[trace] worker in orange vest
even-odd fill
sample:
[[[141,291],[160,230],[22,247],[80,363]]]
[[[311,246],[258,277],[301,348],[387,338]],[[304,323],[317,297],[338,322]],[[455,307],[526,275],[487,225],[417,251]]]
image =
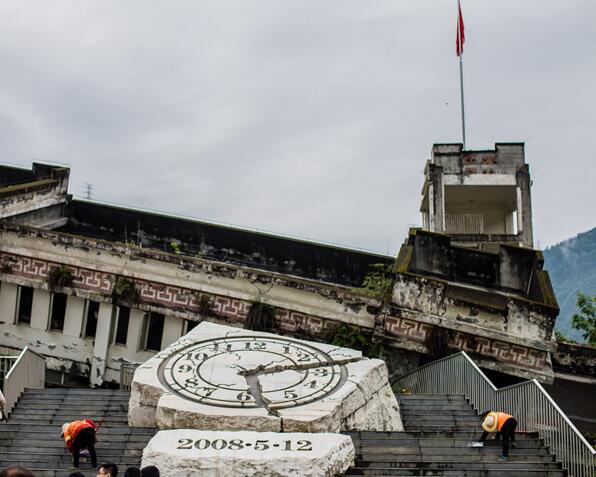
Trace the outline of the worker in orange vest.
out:
[[[87,449],[92,460],[93,469],[97,467],[97,457],[95,448],[97,427],[93,421],[87,419],[85,420],[79,420],[63,424],[61,436],[64,438],[67,449],[73,454],[73,463],[75,468],[79,467],[80,454],[82,449]]]
[[[505,462],[508,458],[509,452],[509,444],[511,440],[511,447],[515,448],[515,432],[517,425],[516,419],[512,416],[503,412],[485,411],[482,415],[483,422],[482,423],[483,433],[480,440],[483,443],[486,439],[489,433],[497,431],[496,439],[502,438],[502,455],[500,460]]]

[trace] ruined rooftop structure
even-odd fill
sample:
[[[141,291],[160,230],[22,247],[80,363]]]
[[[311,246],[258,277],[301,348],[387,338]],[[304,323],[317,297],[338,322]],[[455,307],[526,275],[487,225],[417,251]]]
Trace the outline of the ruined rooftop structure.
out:
[[[28,345],[49,358],[48,367],[62,382],[73,380],[97,386],[118,381],[121,364],[144,361],[204,320],[244,327],[250,314],[266,305],[273,311],[273,327],[280,334],[330,341],[337,331],[380,348],[395,376],[415,368],[426,360],[464,349],[484,368],[518,378],[537,378],[548,383],[554,377],[549,353],[554,352],[553,330],[558,308],[540,252],[531,248],[531,211],[529,207],[529,178],[523,156],[523,145],[497,145],[495,151],[462,152],[459,145],[434,145],[432,161],[427,164],[423,208],[429,218],[423,229],[410,229],[397,257],[387,256],[93,201],[73,199],[68,193],[69,168],[34,163],[30,170],[2,165],[0,172],[0,346],[22,348]],[[444,234],[448,217],[454,212],[482,216],[483,227],[478,234]],[[490,224],[493,216],[477,205],[467,209],[454,207],[462,197],[469,197],[479,187],[487,188],[478,194],[484,204],[495,194],[504,230]],[[518,211],[518,229],[506,229],[514,210]],[[493,173],[478,174],[492,167]]]
[[[463,150],[462,144],[435,144],[432,149],[431,158],[426,164],[420,209],[424,228],[432,231],[450,234],[457,243],[484,249],[496,250],[499,243],[511,243],[533,248],[532,214],[529,166],[525,162],[524,143],[497,143],[494,150]]]

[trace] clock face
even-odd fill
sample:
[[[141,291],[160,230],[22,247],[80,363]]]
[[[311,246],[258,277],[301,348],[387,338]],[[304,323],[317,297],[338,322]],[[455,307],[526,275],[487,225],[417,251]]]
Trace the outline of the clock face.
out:
[[[300,406],[325,397],[332,393],[346,381],[347,373],[344,365],[332,363],[333,358],[324,352],[312,346],[286,338],[250,336],[231,336],[197,342],[178,350],[163,361],[159,371],[160,381],[172,392],[182,397],[202,404],[220,407],[249,408],[266,407],[271,410]]]

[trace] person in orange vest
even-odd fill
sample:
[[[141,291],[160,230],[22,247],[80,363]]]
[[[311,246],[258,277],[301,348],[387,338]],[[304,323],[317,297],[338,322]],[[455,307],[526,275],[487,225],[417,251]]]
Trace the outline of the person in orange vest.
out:
[[[97,467],[97,457],[95,448],[97,427],[93,421],[86,419],[63,424],[61,436],[64,438],[67,449],[73,454],[73,463],[75,468],[79,468],[80,453],[82,449],[87,449],[92,460],[93,469]]]
[[[511,447],[515,448],[515,432],[517,425],[516,419],[512,416],[503,412],[485,411],[482,415],[483,422],[482,423],[483,433],[480,440],[483,443],[491,432],[497,431],[496,439],[502,438],[502,455],[500,460],[504,461],[508,460],[510,442],[511,440]]]

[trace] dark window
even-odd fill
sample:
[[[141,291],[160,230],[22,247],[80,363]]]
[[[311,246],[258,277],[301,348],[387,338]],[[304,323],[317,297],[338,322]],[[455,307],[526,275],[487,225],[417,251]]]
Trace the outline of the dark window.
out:
[[[50,329],[57,331],[62,331],[64,327],[65,315],[67,299],[67,295],[60,293],[53,293],[52,303],[50,321]]]
[[[117,323],[115,341],[117,344],[121,344],[126,345],[127,341],[128,328],[129,324],[130,312],[130,308],[123,306],[118,306],[118,319]]]
[[[25,286],[19,286],[18,310],[17,311],[17,324],[23,324],[30,325],[31,319],[32,308],[33,298],[33,288]]]
[[[95,338],[96,334],[98,318],[100,303],[95,301],[87,300],[87,306],[86,321],[85,328],[84,337],[88,337]]]
[[[150,312],[148,318],[148,322],[146,343],[145,350],[161,351],[161,343],[163,334],[164,324],[164,315],[160,313]]]
[[[199,323],[199,321],[195,321],[187,320],[186,323],[186,333],[187,333],[194,329]]]

